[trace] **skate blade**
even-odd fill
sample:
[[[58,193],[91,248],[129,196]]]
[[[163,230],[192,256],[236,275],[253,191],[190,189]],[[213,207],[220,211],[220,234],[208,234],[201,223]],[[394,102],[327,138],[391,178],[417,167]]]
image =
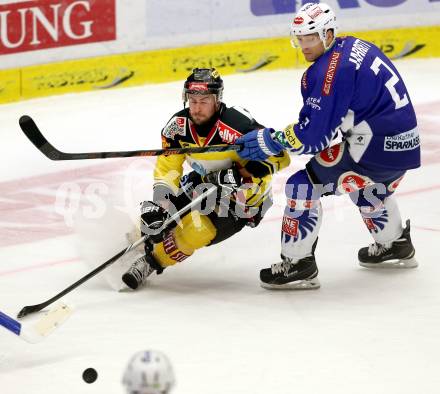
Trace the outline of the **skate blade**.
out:
[[[413,257],[412,258],[406,259],[395,260],[387,261],[379,263],[371,263],[359,262],[359,264],[363,267],[376,269],[374,268],[385,269],[402,269],[415,268],[419,265],[418,264],[417,260]]]
[[[307,290],[316,289],[320,288],[320,283],[317,277],[312,279],[301,280],[288,283],[279,285],[260,282],[261,287],[272,290]]]

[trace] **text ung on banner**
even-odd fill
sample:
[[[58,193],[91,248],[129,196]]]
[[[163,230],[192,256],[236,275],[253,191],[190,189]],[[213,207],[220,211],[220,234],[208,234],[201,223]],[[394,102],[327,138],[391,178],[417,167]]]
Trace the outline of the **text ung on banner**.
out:
[[[0,5],[0,55],[80,44],[116,40],[115,9],[115,0],[37,0],[24,2],[6,4]]]

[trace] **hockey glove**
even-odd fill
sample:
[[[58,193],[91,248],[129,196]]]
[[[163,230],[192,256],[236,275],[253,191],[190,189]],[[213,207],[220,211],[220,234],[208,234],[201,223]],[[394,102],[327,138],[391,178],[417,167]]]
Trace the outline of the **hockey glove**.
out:
[[[279,153],[286,148],[278,142],[272,139],[272,134],[274,130],[270,128],[263,128],[265,129],[254,130],[237,139],[235,143],[243,146],[241,150],[237,152],[241,158],[251,160],[266,160],[269,156],[273,156]]]
[[[219,189],[219,192],[223,195],[230,195],[235,193],[242,183],[242,178],[237,168],[235,166],[228,169],[217,170],[202,176],[202,180],[204,183],[208,183],[216,185]]]
[[[159,243],[163,240],[164,234],[166,229],[162,227],[164,223],[169,217],[169,213],[162,207],[158,204],[152,201],[144,201],[141,206],[141,229],[142,235],[148,235],[153,243]]]

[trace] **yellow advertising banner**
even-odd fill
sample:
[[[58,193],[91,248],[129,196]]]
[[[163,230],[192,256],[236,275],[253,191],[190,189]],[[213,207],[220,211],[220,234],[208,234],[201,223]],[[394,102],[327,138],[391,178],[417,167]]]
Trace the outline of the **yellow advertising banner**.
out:
[[[24,98],[21,91],[22,84],[21,81],[21,69],[13,69],[9,70],[0,70],[0,103],[3,103],[17,101]]]
[[[70,61],[0,71],[0,104],[24,99],[68,93],[108,89],[152,83],[160,83],[185,79],[194,67],[216,67],[222,75],[297,67],[305,67],[306,63],[300,51],[291,47],[288,37],[229,42],[221,44],[207,45],[133,53]],[[440,57],[440,26],[401,29],[355,32],[356,37],[372,42],[382,49],[385,54],[392,59],[409,58]]]

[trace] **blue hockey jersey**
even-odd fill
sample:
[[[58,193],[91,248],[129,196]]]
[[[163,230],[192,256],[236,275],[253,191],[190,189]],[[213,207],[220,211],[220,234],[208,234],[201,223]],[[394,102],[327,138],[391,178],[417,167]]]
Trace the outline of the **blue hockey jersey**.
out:
[[[304,104],[300,112],[298,123],[286,128],[284,132],[284,140],[291,152],[299,154],[314,154],[329,146],[340,130],[348,144],[351,156],[358,164],[369,168],[406,170],[420,166],[420,143],[415,112],[408,93],[401,77],[392,63],[374,44],[349,36],[337,38],[335,44],[309,67],[303,75],[301,82],[301,91]]]

